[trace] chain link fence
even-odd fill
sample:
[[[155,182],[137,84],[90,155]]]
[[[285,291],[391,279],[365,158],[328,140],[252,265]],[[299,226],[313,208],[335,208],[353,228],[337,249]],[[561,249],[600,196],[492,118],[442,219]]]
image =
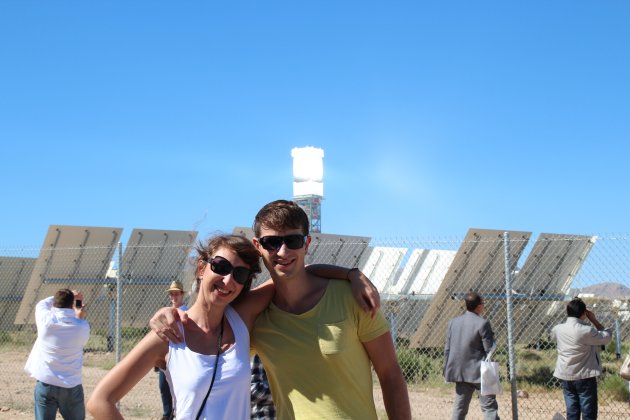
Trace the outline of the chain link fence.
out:
[[[313,236],[306,263],[329,263],[360,268],[380,290],[383,312],[390,323],[400,364],[408,384],[414,418],[449,418],[455,385],[444,383],[442,374],[445,336],[448,321],[464,312],[463,295],[470,290],[479,292],[485,300],[486,314],[495,333],[497,348],[494,358],[501,366],[503,393],[498,398],[502,418],[564,418],[564,402],[559,381],[553,377],[556,355],[555,344],[549,337],[550,328],[566,319],[565,303],[579,294],[604,326],[613,329],[613,342],[602,351],[603,372],[599,379],[599,413],[603,419],[630,418],[628,383],[616,374],[630,347],[630,237],[542,234],[533,237],[530,233],[471,229],[464,239],[377,239],[318,234]],[[43,248],[0,248],[0,360],[3,370],[0,380],[5,391],[0,398],[0,413],[32,413],[32,390],[35,383],[21,370],[36,337],[34,322],[34,304],[67,286],[83,293],[92,333],[85,352],[84,383],[87,398],[100,378],[148,332],[148,321],[156,310],[169,304],[166,290],[172,281],[180,280],[188,291],[194,279],[191,247],[196,236],[192,235],[185,242],[128,244],[125,248],[117,241],[105,246],[54,246]],[[123,414],[130,418],[156,418],[161,410],[156,375],[151,374],[120,403]],[[382,418],[386,417],[375,380],[375,396]],[[469,418],[482,418],[475,402],[470,407]],[[237,228],[235,232],[251,237],[251,230]],[[268,272],[262,272],[256,282],[268,279]]]

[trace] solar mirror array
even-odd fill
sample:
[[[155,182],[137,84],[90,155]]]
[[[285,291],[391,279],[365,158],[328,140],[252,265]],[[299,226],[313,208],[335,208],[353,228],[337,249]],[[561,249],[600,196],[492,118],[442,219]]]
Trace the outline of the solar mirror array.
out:
[[[4,290],[11,291],[0,298],[3,309],[2,326],[33,324],[34,304],[63,286],[80,290],[90,308],[92,324],[96,327],[111,327],[116,297],[116,283],[119,277],[123,282],[121,326],[145,328],[147,320],[158,308],[168,304],[165,290],[173,280],[183,281],[189,291],[194,279],[191,251],[197,232],[165,230],[134,229],[127,242],[121,261],[115,266],[114,258],[122,232],[122,228],[51,225],[38,258],[0,257],[0,277]],[[505,319],[505,275],[502,230],[470,229],[457,251],[445,249],[410,249],[406,247],[370,246],[370,237],[313,233],[305,263],[326,263],[359,268],[371,279],[382,295],[385,310],[395,322],[397,336],[407,339],[412,347],[441,347],[448,320],[463,310],[461,299],[468,290],[477,291],[485,297],[488,318]],[[517,269],[517,264],[531,236],[530,232],[510,231],[511,270],[513,275],[512,291],[519,325],[515,327],[516,341],[527,342],[540,335],[549,325],[562,319],[562,304],[580,267],[597,238],[588,236],[540,234],[522,268]],[[252,228],[235,227],[233,233],[253,238]],[[256,284],[270,278],[265,266],[255,280]],[[504,337],[505,325],[500,323],[495,328],[498,337]]]
[[[102,286],[107,283],[107,273],[122,232],[120,228],[71,226],[52,225],[49,228],[38,257],[25,289],[23,298],[15,316],[15,324],[34,324],[34,306],[41,300],[52,295],[61,288],[68,288],[82,292],[86,304],[98,301],[102,293]]]
[[[0,257],[0,329],[4,331],[13,329],[16,314],[24,297],[26,286],[35,265],[36,258],[8,257]]]
[[[24,285],[19,307],[10,313],[15,314],[14,321],[17,325],[34,324],[34,310],[36,303],[63,288],[80,291],[89,312],[89,318],[92,328],[112,328],[116,315],[117,283],[120,278],[122,286],[122,294],[120,323],[124,327],[146,327],[148,319],[158,308],[169,305],[165,290],[174,279],[190,284],[190,269],[187,270],[191,247],[196,237],[196,232],[165,230],[134,229],[129,238],[121,261],[119,256],[115,262],[114,255],[119,252],[119,245],[122,229],[118,228],[52,225],[49,229],[39,255]],[[1,278],[5,281],[13,278],[8,275]]]

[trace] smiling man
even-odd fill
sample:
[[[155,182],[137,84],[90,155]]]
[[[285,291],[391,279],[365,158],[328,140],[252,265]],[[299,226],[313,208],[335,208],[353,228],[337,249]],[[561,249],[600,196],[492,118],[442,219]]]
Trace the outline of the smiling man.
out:
[[[364,312],[354,299],[349,282],[333,282],[308,272],[305,267],[305,257],[310,243],[308,216],[295,202],[280,200],[265,205],[256,216],[254,224],[254,241],[275,284],[275,295],[271,305],[257,318],[252,334],[252,343],[266,368],[279,419],[325,418],[330,419],[377,419],[373,398],[371,368],[372,364],[380,381],[387,414],[390,419],[407,419],[411,417],[407,388],[396,356],[392,339],[385,319],[381,311],[373,318]]]

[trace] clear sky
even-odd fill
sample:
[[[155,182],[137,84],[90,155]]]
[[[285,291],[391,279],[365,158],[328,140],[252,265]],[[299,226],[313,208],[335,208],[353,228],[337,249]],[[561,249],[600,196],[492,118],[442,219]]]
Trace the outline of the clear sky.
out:
[[[1,191],[0,246],[40,246],[50,224],[122,227],[128,235],[133,228],[199,230],[201,235],[250,225],[257,210],[269,200],[292,197],[292,147],[313,146],[324,149],[324,199],[322,207],[322,230],[327,233],[393,238],[462,237],[470,227],[575,234],[629,233],[630,117],[630,1],[367,1],[49,1],[1,0],[0,5],[0,163]]]

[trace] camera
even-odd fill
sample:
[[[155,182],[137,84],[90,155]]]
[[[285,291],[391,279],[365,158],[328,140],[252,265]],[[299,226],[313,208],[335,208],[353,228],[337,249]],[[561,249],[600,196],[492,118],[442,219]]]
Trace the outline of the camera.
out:
[[[76,308],[79,309],[82,307],[82,300],[76,300],[75,303]]]

